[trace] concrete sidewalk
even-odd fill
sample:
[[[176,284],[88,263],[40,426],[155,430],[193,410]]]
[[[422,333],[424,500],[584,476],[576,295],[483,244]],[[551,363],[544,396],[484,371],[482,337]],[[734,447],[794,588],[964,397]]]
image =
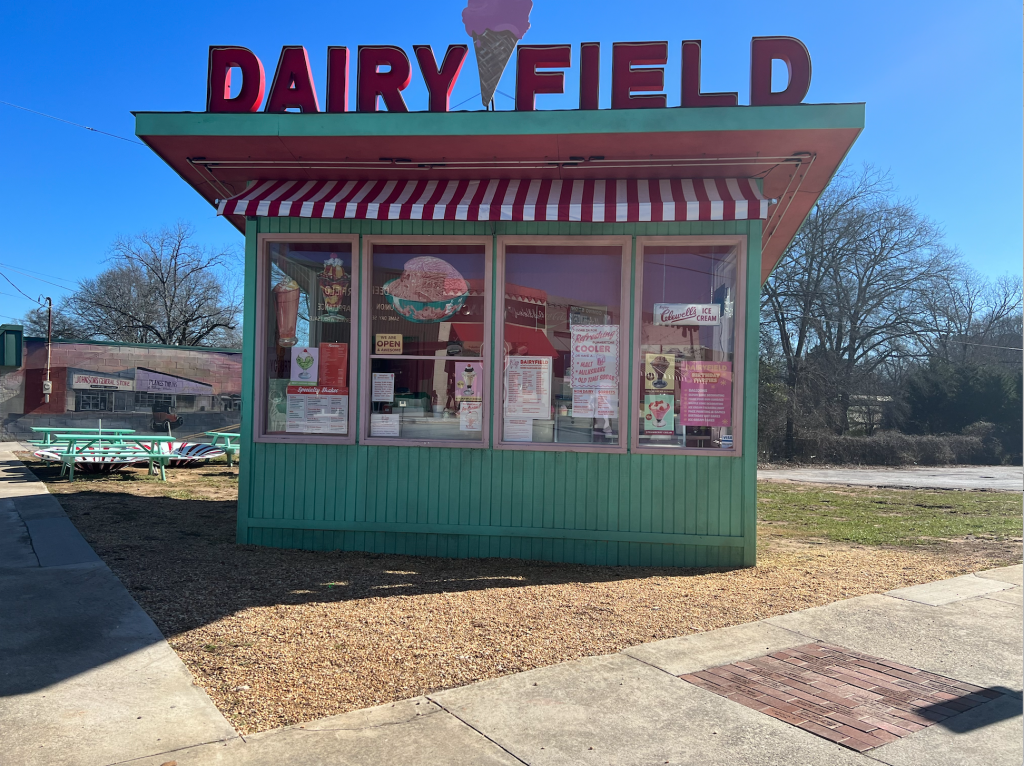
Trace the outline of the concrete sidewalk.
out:
[[[899,488],[1005,491],[1024,492],[1024,469],[1020,466],[959,466],[955,467],[918,467],[896,468],[869,467],[857,468],[828,468],[804,467],[764,469],[758,470],[758,480],[800,482]]]
[[[470,764],[646,764],[831,766],[891,764],[1018,766],[1022,761],[1022,609],[1020,565],[847,601],[722,630],[638,646],[614,655],[593,657],[243,738],[233,732],[146,616],[68,522],[57,502],[0,446],[0,654],[5,660],[0,671],[0,764],[94,766],[131,762],[140,766],[268,766]],[[679,677],[820,642],[980,687],[987,701],[862,754],[791,724]]]

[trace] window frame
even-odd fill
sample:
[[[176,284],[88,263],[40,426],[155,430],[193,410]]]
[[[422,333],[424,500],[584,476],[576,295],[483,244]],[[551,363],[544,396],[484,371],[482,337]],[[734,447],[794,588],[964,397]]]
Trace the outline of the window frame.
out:
[[[362,239],[360,285],[361,296],[360,333],[360,351],[359,410],[360,414],[359,443],[377,446],[438,447],[466,449],[490,449],[491,393],[493,389],[489,380],[482,397],[482,428],[480,440],[413,439],[370,436],[370,424],[372,385],[370,376],[372,368],[371,351],[373,344],[369,335],[372,331],[372,246],[377,245],[482,245],[484,249],[484,322],[481,361],[486,380],[493,373],[494,359],[490,341],[492,324],[493,260],[493,237],[478,235],[364,235]]]
[[[623,433],[623,401],[630,405],[626,417],[632,417],[632,407],[629,401],[629,384],[626,377],[630,369],[633,350],[629,344],[630,288],[634,237],[628,235],[590,236],[504,235],[498,237],[497,275],[495,294],[502,296],[501,315],[496,317],[495,340],[493,358],[496,381],[495,396],[496,416],[494,450],[507,450],[566,452],[591,452],[624,454],[628,452],[628,436]],[[553,442],[549,443],[504,441],[503,383],[504,379],[504,310],[506,249],[509,245],[596,247],[620,246],[622,250],[621,262],[619,392],[619,444],[615,446],[575,444]]]
[[[636,358],[631,368],[634,385],[639,381],[643,363],[640,351],[645,247],[688,246],[714,246],[731,245],[737,248],[736,283],[736,297],[735,301],[732,410],[733,445],[732,449],[710,448],[665,447],[659,448],[640,445],[638,406],[636,400],[629,403],[634,412],[631,416],[631,451],[638,454],[719,457],[743,457],[744,378],[746,341],[746,313],[748,261],[747,237],[743,235],[698,236],[636,236],[636,282],[633,297],[634,303],[632,351]]]
[[[354,385],[358,369],[353,363],[357,353],[351,346],[358,342],[360,322],[359,310],[361,290],[359,260],[359,234],[302,234],[268,233],[257,235],[257,265],[255,315],[256,319],[253,376],[253,441],[260,443],[273,443],[350,445],[356,443],[356,409],[352,402],[358,394],[358,386]],[[266,359],[268,294],[270,289],[269,246],[274,243],[350,244],[352,257],[351,312],[353,326],[349,352],[349,414],[348,435],[305,434],[267,434],[267,385],[265,377]]]

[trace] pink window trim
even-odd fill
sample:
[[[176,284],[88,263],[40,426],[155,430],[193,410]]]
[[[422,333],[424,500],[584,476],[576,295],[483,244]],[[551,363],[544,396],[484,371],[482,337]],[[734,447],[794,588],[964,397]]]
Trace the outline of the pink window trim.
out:
[[[505,250],[510,245],[585,246],[617,246],[622,248],[622,260],[620,307],[620,374],[619,397],[620,407],[619,430],[619,442],[617,446],[519,442],[503,442],[503,384],[504,374],[503,355],[498,351],[504,348],[504,310],[495,329],[495,348],[492,354],[496,379],[494,405],[496,409],[494,450],[578,452],[597,452],[621,454],[627,453],[627,438],[623,432],[622,403],[628,400],[623,391],[629,391],[626,380],[633,351],[629,346],[629,333],[624,321],[629,315],[632,236],[519,236],[509,235],[498,237],[497,279],[496,294],[505,295]]]
[[[647,237],[637,236],[636,241],[636,281],[634,297],[632,352],[636,359],[631,368],[635,383],[638,378],[640,361],[639,354],[641,331],[644,248],[675,245],[696,246],[708,245],[712,246],[731,245],[737,248],[735,332],[732,409],[733,435],[733,448],[729,450],[709,448],[683,448],[669,447],[661,448],[641,447],[639,443],[639,421],[635,416],[636,402],[630,401],[631,414],[630,439],[631,451],[638,454],[673,455],[678,456],[687,455],[711,457],[741,457],[743,452],[744,380],[744,363],[746,328],[747,262],[747,236],[691,236]]]
[[[267,417],[267,385],[263,372],[266,368],[267,321],[266,311],[268,304],[267,295],[269,291],[269,243],[333,243],[350,244],[353,264],[352,315],[354,320],[359,317],[361,286],[359,282],[359,235],[329,234],[295,234],[269,233],[257,235],[257,266],[255,317],[255,340],[253,401],[249,404],[253,427],[253,441],[261,443],[350,445],[355,443],[356,422],[354,416],[353,398],[357,389],[351,385],[354,371],[352,348],[349,359],[350,370],[349,419],[348,434],[343,436],[327,436],[320,434],[270,434],[266,433]],[[352,338],[357,339],[359,321],[353,321]]]
[[[486,393],[483,399],[483,428],[480,441],[431,440],[373,437],[369,436],[370,416],[370,342],[367,334],[372,327],[371,317],[372,307],[372,246],[376,244],[415,245],[483,245],[485,265],[484,285],[490,285],[492,281],[492,236],[442,236],[432,235],[382,236],[364,235],[362,239],[362,259],[360,287],[361,299],[360,328],[360,343],[361,377],[358,388],[359,393],[360,431],[358,443],[377,446],[438,447],[462,449],[490,449],[490,410],[492,403]],[[490,291],[485,288],[484,305],[484,336],[483,359],[485,379],[493,367],[494,356],[486,340],[490,337],[492,298]]]

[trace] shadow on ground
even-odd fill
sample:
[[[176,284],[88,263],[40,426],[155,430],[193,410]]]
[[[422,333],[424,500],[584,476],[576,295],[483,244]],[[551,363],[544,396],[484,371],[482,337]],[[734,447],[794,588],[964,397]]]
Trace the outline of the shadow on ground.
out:
[[[197,498],[149,497],[117,490],[120,482],[107,477],[96,482],[97,491],[87,489],[90,476],[76,481],[76,491],[68,493],[53,484],[57,469],[31,466],[50,486],[71,520],[167,636],[188,631],[252,607],[324,603],[559,584],[614,582],[659,577],[686,577],[727,570],[653,567],[608,567],[501,559],[449,559],[355,552],[279,549],[235,544],[236,501]],[[204,476],[237,479],[237,473],[221,470]],[[188,494],[187,484],[169,491]]]

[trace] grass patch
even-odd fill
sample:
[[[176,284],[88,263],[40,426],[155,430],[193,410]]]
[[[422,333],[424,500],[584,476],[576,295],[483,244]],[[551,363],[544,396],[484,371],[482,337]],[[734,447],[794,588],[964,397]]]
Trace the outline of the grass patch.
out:
[[[758,521],[772,525],[772,532],[789,536],[826,538],[833,541],[872,545],[911,546],[965,538],[969,536],[1001,541],[1020,538],[1022,534],[1022,499],[1019,493],[989,492],[910,490],[846,487],[831,489],[802,485],[762,482],[758,486]]]

